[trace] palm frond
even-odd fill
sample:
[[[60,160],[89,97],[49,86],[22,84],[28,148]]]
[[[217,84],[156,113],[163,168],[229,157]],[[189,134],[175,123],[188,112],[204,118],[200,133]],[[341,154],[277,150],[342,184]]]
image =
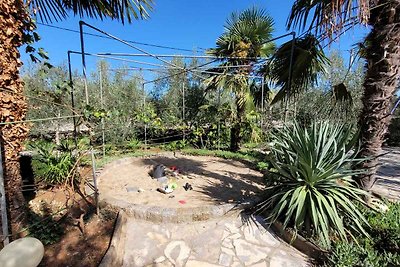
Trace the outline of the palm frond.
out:
[[[302,91],[306,90],[307,86],[311,85],[317,81],[318,74],[325,72],[325,68],[329,61],[325,55],[321,46],[316,37],[312,35],[305,35],[304,37],[296,38],[295,41],[295,47],[293,57],[293,66],[291,78],[291,83],[289,82],[290,74],[289,66],[290,66],[292,46],[292,41],[288,41],[278,48],[271,60],[262,71],[265,76],[275,81],[277,85],[281,87],[280,91],[278,92],[273,101],[272,104],[276,103],[282,100],[289,94],[289,97]]]
[[[135,19],[143,18],[147,18],[149,15],[148,11],[152,10],[153,0],[106,0],[102,1],[84,0],[32,0],[30,1],[26,1],[33,13],[37,15],[40,20],[44,22],[48,22],[59,21],[65,19],[69,16],[69,12],[80,17],[98,18],[100,19],[109,18],[120,21],[123,23],[127,22],[130,23]]]
[[[297,27],[301,30],[307,29],[308,31],[314,30],[317,35],[322,33],[328,37],[331,37],[338,34],[350,23],[356,23],[366,24],[369,18],[371,5],[369,0],[319,0],[315,1],[309,0],[296,0],[292,7],[287,23],[288,29]],[[307,23],[310,26],[307,28]]]
[[[225,25],[225,32],[217,39],[216,48],[210,49],[207,53],[219,57],[251,57],[268,56],[273,51],[274,45],[272,44],[268,44],[268,40],[272,39],[273,25],[274,25],[272,17],[267,14],[265,10],[253,7],[245,10],[240,13],[232,13]]]

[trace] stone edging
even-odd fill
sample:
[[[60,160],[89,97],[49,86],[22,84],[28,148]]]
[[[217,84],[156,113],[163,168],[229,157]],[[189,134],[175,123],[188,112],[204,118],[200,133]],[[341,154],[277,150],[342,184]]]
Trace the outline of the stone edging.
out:
[[[100,193],[100,206],[112,206],[113,208],[122,209],[129,217],[159,223],[178,223],[198,221],[203,221],[224,216],[229,213],[238,212],[242,211],[255,205],[261,200],[257,197],[250,198],[239,203],[229,203],[217,205],[210,205],[198,207],[168,208],[164,207],[130,203],[124,200],[108,197],[102,198]],[[106,174],[111,167],[119,166],[122,164],[127,164],[136,158],[125,158],[114,161],[104,166],[103,171],[98,176],[98,181],[101,180],[102,175]]]
[[[127,218],[126,214],[122,212],[119,212],[117,218],[113,233],[113,235],[111,239],[111,243],[99,265],[99,267],[118,266],[122,266],[123,262],[123,254],[120,252],[124,251],[125,241],[126,232]]]
[[[292,232],[286,229],[284,229],[282,223],[281,223],[277,221],[271,225],[272,230],[282,239],[289,244],[295,248],[309,257],[314,259],[319,260],[326,258],[327,254],[327,252],[323,250],[300,235],[299,234],[295,234]]]

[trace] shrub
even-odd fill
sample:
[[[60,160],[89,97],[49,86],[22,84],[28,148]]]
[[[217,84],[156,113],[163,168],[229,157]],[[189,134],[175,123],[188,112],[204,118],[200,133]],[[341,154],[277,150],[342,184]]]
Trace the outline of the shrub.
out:
[[[166,150],[173,151],[180,150],[186,147],[187,145],[187,141],[185,140],[180,140],[178,141],[174,141],[164,145],[164,149]]]
[[[68,144],[64,143],[59,147],[51,143],[42,142],[37,144],[33,145],[33,147],[37,152],[38,154],[34,156],[32,162],[34,173],[36,177],[37,182],[43,182],[49,185],[57,185],[65,183],[69,179],[71,175],[77,159],[73,154],[71,149]]]
[[[371,227],[370,232],[371,240],[362,236],[357,236],[357,243],[353,242],[345,242],[339,241],[334,243],[333,247],[329,255],[326,265],[333,266],[369,266],[373,267],[392,266],[400,266],[400,204],[391,204],[385,213],[376,212],[365,208],[363,211]]]
[[[300,231],[310,237],[315,237],[323,247],[330,247],[330,235],[337,235],[341,240],[346,239],[349,233],[344,226],[343,220],[352,221],[354,229],[367,236],[364,226],[367,221],[354,203],[364,203],[362,197],[366,192],[358,188],[351,177],[362,172],[358,170],[352,170],[352,163],[356,162],[354,147],[355,140],[351,127],[332,125],[326,122],[314,123],[307,129],[296,124],[285,127],[274,134],[270,160],[272,164],[270,184],[267,190],[267,199],[261,204],[260,209],[268,210],[271,223],[277,220],[283,220],[283,227],[293,227],[295,232]]]

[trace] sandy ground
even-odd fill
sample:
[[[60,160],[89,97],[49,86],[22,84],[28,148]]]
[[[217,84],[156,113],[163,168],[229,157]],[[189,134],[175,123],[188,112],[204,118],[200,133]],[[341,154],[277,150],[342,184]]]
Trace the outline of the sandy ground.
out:
[[[264,188],[263,177],[261,173],[251,169],[241,162],[213,157],[207,157],[189,156],[180,154],[164,153],[155,156],[140,158],[132,158],[128,161],[112,166],[106,166],[103,172],[99,177],[99,184],[100,198],[109,197],[120,199],[136,204],[145,204],[153,206],[172,207],[194,207],[215,204],[230,203],[242,200],[250,197],[259,192]],[[167,167],[175,166],[180,170],[180,174],[175,177],[172,175],[168,176],[171,182],[175,182],[178,186],[171,194],[164,194],[157,191],[161,184],[150,176],[151,171],[156,164],[162,164]],[[193,189],[187,191],[182,187],[187,183],[191,184]]]

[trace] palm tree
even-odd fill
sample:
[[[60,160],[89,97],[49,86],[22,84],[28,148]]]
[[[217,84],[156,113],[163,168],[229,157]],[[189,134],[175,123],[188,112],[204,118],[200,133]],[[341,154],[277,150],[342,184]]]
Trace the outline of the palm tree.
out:
[[[273,20],[263,9],[251,8],[239,13],[232,13],[230,18],[227,20],[224,33],[217,39],[216,48],[210,49],[207,53],[221,58],[222,64],[226,67],[233,67],[231,68],[215,69],[219,74],[212,76],[207,82],[208,86],[212,85],[217,88],[223,88],[233,93],[235,98],[236,112],[236,118],[231,128],[231,134],[230,149],[233,151],[238,151],[241,140],[241,131],[244,125],[246,118],[246,107],[252,106],[252,100],[249,79],[249,75],[254,72],[254,63],[258,62],[259,58],[268,56],[272,53],[274,46],[271,42],[267,42],[272,38],[273,24]]]
[[[342,0],[338,1],[324,0],[311,1],[307,0],[296,0],[292,8],[288,21],[288,28],[298,26],[303,30],[310,21],[308,31],[315,30],[316,33],[332,40],[338,38],[342,33],[351,28],[357,23],[369,25],[371,30],[365,41],[366,75],[364,83],[363,105],[363,109],[359,119],[361,147],[360,156],[371,158],[358,166],[369,170],[368,174],[362,175],[357,178],[361,186],[369,191],[375,183],[375,175],[378,165],[378,159],[391,119],[390,109],[397,89],[399,85],[400,65],[400,0]]]
[[[29,128],[27,124],[17,123],[10,123],[25,120],[27,108],[26,100],[23,94],[23,84],[20,78],[19,69],[22,64],[18,48],[38,37],[34,32],[35,26],[32,16],[38,16],[40,20],[48,22],[61,20],[66,18],[71,14],[83,17],[102,18],[109,18],[129,23],[134,19],[147,16],[147,10],[151,9],[152,0],[106,0],[102,1],[80,0],[0,0],[0,113],[0,122],[11,124],[0,125],[1,148],[4,164],[6,198],[9,208],[9,214],[13,233],[17,232],[19,228],[19,223],[24,221],[25,202],[21,191],[22,179],[20,174],[19,153],[23,147],[23,142],[27,136]]]

